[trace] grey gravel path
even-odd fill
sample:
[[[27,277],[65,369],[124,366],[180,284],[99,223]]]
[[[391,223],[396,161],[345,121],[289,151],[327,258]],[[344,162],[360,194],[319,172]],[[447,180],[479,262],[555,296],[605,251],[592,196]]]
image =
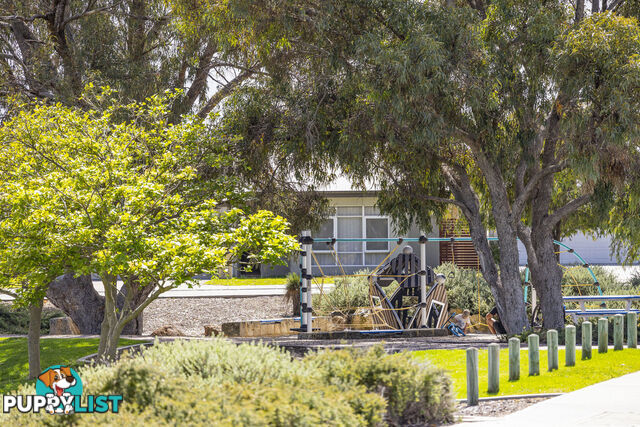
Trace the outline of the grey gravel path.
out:
[[[264,296],[248,298],[160,298],[152,302],[144,311],[143,331],[146,336],[162,326],[173,326],[188,336],[202,336],[204,332],[204,326],[219,326],[226,322],[280,318],[291,315],[291,304],[286,304],[283,296]]]

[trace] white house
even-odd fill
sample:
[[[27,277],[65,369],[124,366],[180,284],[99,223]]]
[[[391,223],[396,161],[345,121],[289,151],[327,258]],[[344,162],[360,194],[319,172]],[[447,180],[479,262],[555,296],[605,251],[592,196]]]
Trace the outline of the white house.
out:
[[[333,208],[332,214],[312,237],[321,238],[396,238],[395,228],[390,217],[381,214],[376,206],[377,196],[375,190],[365,191],[354,190],[348,179],[341,177],[318,191],[325,195]],[[321,241],[313,244],[313,274],[317,276],[323,273],[327,275],[340,274],[341,268],[350,273],[364,269],[371,269],[377,266],[396,245],[396,242],[337,242],[334,248]],[[443,262],[452,261],[468,267],[476,267],[477,259],[471,243],[427,243],[427,265],[436,266]],[[582,233],[578,233],[563,242],[580,254],[590,264],[610,265],[618,263],[611,255],[609,247],[611,239],[607,237],[594,239]],[[259,271],[262,277],[283,275],[290,271],[299,271],[297,261],[291,261],[289,267],[273,267],[265,266]],[[427,233],[426,237],[443,237],[453,235],[444,224],[437,224],[434,218],[431,232]],[[571,253],[561,253],[560,260],[562,264],[575,264],[579,261]],[[418,237],[422,234],[416,225],[404,237]],[[526,252],[522,244],[519,244],[521,266],[526,264]],[[415,253],[419,253],[418,243],[402,243],[413,245]]]

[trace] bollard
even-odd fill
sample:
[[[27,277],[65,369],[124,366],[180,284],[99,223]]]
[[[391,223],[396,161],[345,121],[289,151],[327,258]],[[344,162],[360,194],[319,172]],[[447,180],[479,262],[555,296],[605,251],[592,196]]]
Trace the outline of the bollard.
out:
[[[529,363],[529,375],[531,376],[540,374],[539,363],[539,335],[533,334],[528,337]]]
[[[613,319],[613,325],[614,329],[613,333],[614,343],[614,351],[623,350],[623,334],[624,316],[621,314],[616,314]]]
[[[513,337],[509,339],[509,381],[514,381],[519,380],[520,376],[520,341],[517,337]]]
[[[598,321],[598,353],[607,353],[608,349],[608,318],[599,318]]]
[[[576,357],[575,353],[576,341],[576,329],[574,325],[569,325],[565,327],[565,366],[575,366]]]
[[[478,364],[478,349],[471,347],[466,350],[467,360],[467,402],[468,406],[474,406],[478,405],[479,393]]]
[[[591,359],[592,355],[592,324],[589,320],[582,323],[582,360]]]
[[[638,319],[638,315],[637,312],[628,312],[627,315],[627,342],[628,348],[637,348]]]
[[[488,387],[487,392],[491,394],[498,393],[499,389],[499,359],[500,347],[498,343],[493,343],[488,345]]]
[[[547,337],[548,359],[548,370],[551,371],[559,369],[558,352],[558,335],[557,330],[552,329],[547,331]]]

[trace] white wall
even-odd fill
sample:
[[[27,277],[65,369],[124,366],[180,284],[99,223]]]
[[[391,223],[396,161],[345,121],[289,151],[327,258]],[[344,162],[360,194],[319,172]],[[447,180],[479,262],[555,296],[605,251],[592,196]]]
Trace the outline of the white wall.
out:
[[[569,238],[563,239],[562,242],[574,250],[589,264],[601,264],[605,265],[618,264],[615,256],[610,255],[610,249],[611,237],[607,236],[595,239],[580,232]],[[564,252],[560,254],[560,263],[564,265],[575,264],[579,264],[580,260],[570,253]],[[519,241],[518,245],[519,249],[519,260],[521,265],[525,265],[527,261],[526,251],[523,245]]]

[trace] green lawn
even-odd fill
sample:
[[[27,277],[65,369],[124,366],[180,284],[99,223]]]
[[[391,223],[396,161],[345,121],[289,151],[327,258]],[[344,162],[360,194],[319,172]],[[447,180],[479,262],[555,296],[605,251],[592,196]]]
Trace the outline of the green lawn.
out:
[[[0,393],[5,393],[15,389],[22,383],[27,382],[28,371],[27,338],[0,338]],[[60,338],[50,339],[40,340],[41,358],[41,365],[42,369],[59,364],[77,366],[76,359],[97,352],[99,340],[98,338]],[[119,346],[123,346],[140,343],[144,341],[122,339]]]
[[[580,350],[577,351],[576,367],[564,367],[565,354],[563,348],[559,352],[559,371],[547,372],[547,350],[540,350],[540,376],[528,377],[528,350],[522,350],[520,356],[521,376],[519,381],[508,382],[508,349],[502,349],[500,353],[500,392],[492,395],[510,395],[559,392],[569,392],[593,384],[640,370],[640,349],[626,349],[614,352],[611,348],[606,354],[599,354],[595,346],[592,359],[584,361],[580,360]],[[415,357],[420,360],[428,361],[449,371],[452,377],[457,398],[466,398],[466,350],[428,350],[414,352]],[[479,369],[480,397],[490,396],[487,392],[487,350],[479,350]]]
[[[286,277],[270,277],[268,278],[237,278],[225,279],[215,278],[210,280],[205,283],[208,285],[240,286],[269,285],[281,285],[286,284]],[[333,283],[333,277],[328,277],[324,279],[324,283]],[[320,283],[321,279],[315,279],[314,283]]]
[[[206,282],[206,284],[211,285],[238,286],[268,285],[281,285],[286,283],[286,279],[283,277],[275,277],[273,278],[236,278],[226,279],[214,278]]]

